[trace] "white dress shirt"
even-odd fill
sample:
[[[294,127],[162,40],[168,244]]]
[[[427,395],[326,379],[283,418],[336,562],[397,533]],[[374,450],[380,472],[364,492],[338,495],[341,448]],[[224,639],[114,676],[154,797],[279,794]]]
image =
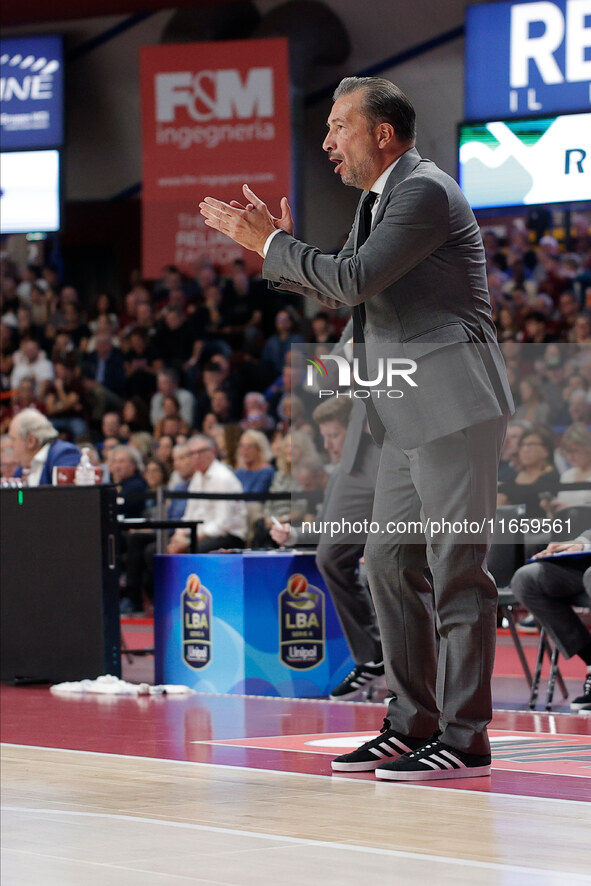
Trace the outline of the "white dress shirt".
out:
[[[391,164],[384,171],[377,179],[369,190],[377,194],[378,195],[372,207],[372,226],[375,219],[381,196],[383,192],[387,179],[394,168],[399,161],[400,157]],[[266,257],[269,246],[272,240],[281,230],[277,229],[268,236],[263,247],[263,255]]]
[[[247,513],[245,503],[231,500],[211,500],[189,499],[182,520],[203,520],[202,524],[197,527],[198,534],[207,536],[211,538],[231,534],[245,540],[247,536]],[[193,475],[187,490],[191,492],[232,493],[243,494],[242,484],[230,469],[215,458],[205,473],[198,471]],[[188,538],[188,530],[178,529],[175,534]]]

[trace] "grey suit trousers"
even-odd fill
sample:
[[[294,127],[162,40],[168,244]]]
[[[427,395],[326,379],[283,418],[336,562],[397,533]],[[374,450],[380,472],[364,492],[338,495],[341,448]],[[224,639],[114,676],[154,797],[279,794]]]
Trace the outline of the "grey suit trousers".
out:
[[[491,682],[495,651],[497,595],[495,583],[486,566],[488,540],[481,534],[460,544],[454,533],[442,537],[423,534],[412,541],[401,531],[388,532],[387,522],[401,524],[413,520],[462,520],[480,515],[483,521],[495,519],[498,460],[506,426],[505,416],[485,421],[408,451],[400,449],[387,434],[382,450],[372,519],[379,528],[370,534],[365,551],[366,568],[380,628],[388,686],[395,694],[387,712],[392,728],[410,737],[425,738],[440,728],[442,740],[458,750],[485,755],[490,749],[486,728],[492,716]]]
[[[524,565],[515,574],[511,582],[511,589],[517,598],[535,617],[548,632],[562,654],[568,658],[578,653],[591,639],[589,631],[572,608],[572,598],[580,594],[584,589],[588,594],[591,589],[591,567],[584,572],[564,564],[543,561]]]
[[[318,567],[324,578],[353,658],[357,665],[382,660],[380,637],[374,606],[367,588],[360,583],[358,575],[358,562],[363,553],[367,535],[356,533],[338,538],[325,533],[318,544],[316,558]],[[354,471],[348,473],[340,469],[334,479],[328,500],[321,515],[322,521],[371,521],[379,450],[368,437],[360,443]]]

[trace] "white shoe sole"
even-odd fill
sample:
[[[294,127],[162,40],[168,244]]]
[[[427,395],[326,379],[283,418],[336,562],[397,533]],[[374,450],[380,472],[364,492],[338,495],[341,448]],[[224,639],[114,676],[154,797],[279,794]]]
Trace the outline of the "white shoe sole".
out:
[[[356,763],[350,763],[334,761],[331,762],[331,766],[334,771],[347,771],[351,772],[360,771],[372,771],[384,763],[384,758],[380,759],[376,759],[375,763],[372,761]],[[393,757],[392,760],[397,759]]]
[[[491,772],[491,765],[486,765],[479,767],[473,767],[464,769],[440,770],[397,771],[384,769],[381,772],[377,767],[375,773],[377,778],[386,780],[407,781],[430,781],[474,777],[490,776]]]
[[[574,712],[582,712],[586,711],[591,712],[591,705],[589,702],[579,703],[580,704],[570,703],[570,709]]]

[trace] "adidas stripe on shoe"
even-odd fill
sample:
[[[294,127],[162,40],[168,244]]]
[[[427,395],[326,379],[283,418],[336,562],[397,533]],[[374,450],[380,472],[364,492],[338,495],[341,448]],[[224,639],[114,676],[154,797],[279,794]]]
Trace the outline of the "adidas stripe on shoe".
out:
[[[376,770],[376,778],[401,781],[426,781],[459,778],[487,776],[491,774],[491,756],[471,754],[454,749],[437,740],[430,740],[421,747],[395,760],[379,766]]]
[[[331,700],[350,701],[364,699],[371,693],[372,689],[385,688],[385,669],[383,663],[375,665],[366,664],[356,666],[335,689],[333,689],[329,697]]]
[[[408,738],[390,728],[390,722],[385,718],[379,736],[365,743],[353,752],[336,757],[331,763],[333,771],[372,771],[384,763],[395,759],[425,744],[425,738]]]

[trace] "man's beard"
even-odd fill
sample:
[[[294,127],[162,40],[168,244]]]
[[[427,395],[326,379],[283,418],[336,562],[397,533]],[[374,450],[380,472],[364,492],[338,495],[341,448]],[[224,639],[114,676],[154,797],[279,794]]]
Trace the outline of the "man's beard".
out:
[[[367,158],[352,166],[347,166],[345,172],[341,177],[343,183],[348,186],[356,187],[362,189],[367,189],[373,182],[368,185],[368,180],[371,176],[371,160]]]

